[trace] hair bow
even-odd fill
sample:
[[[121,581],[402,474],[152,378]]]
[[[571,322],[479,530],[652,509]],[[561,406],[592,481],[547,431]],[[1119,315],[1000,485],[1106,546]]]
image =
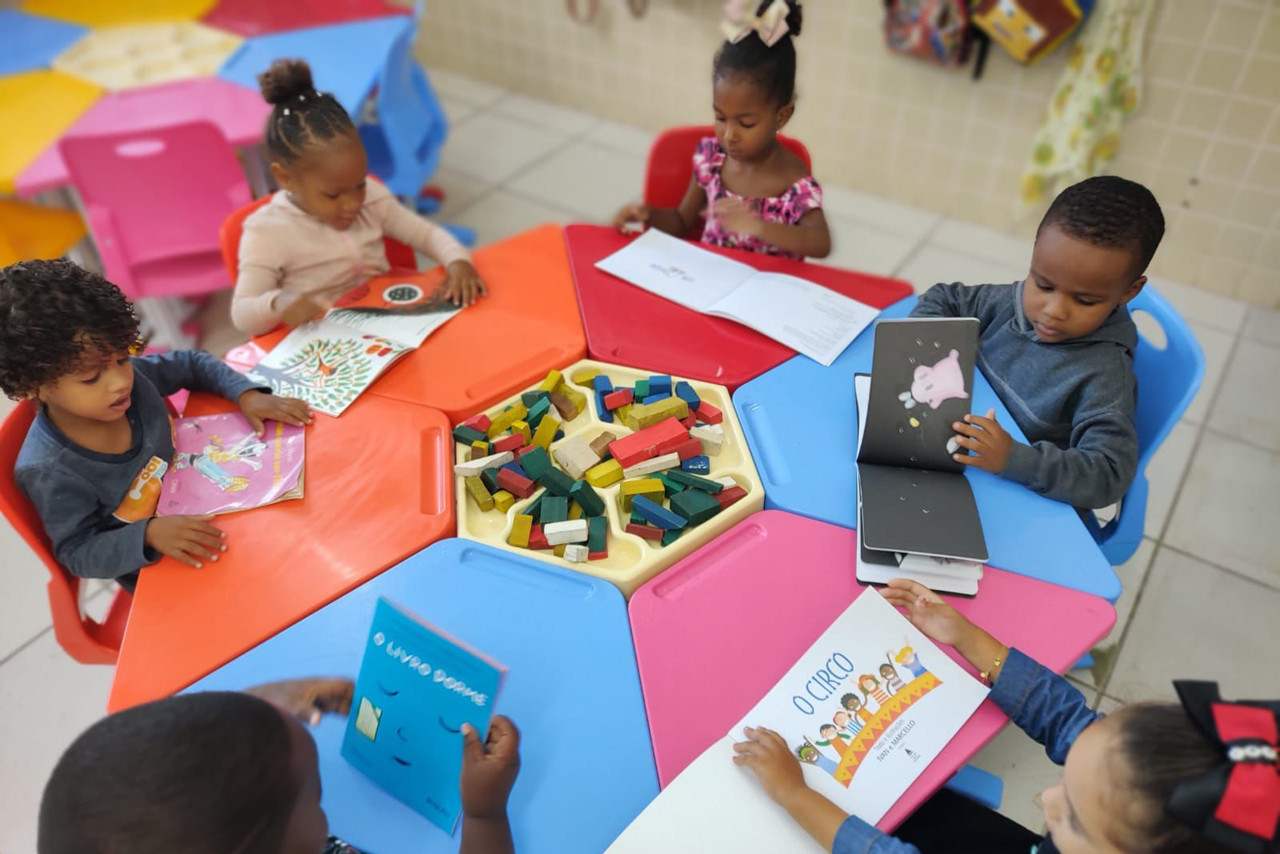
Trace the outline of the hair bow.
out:
[[[1280,703],[1245,702],[1233,703],[1222,702],[1216,682],[1178,681],[1173,682],[1186,713],[1206,737],[1224,748],[1224,763],[1213,769],[1176,785],[1166,806],[1171,814],[1213,842],[1244,854],[1261,854],[1277,850],[1276,843],[1280,842],[1280,772],[1278,739]]]
[[[729,42],[737,43],[755,31],[766,46],[771,47],[779,41],[789,30],[787,19],[790,9],[786,0],[773,0],[762,14],[756,15],[749,10],[756,5],[756,0],[728,0],[724,5],[724,20],[720,28]]]

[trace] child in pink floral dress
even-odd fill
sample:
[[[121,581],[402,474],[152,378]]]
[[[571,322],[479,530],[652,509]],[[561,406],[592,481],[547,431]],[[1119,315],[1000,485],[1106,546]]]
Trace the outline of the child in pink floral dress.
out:
[[[614,225],[620,229],[636,222],[679,237],[694,237],[705,220],[702,242],[793,258],[824,257],[831,251],[830,233],[822,211],[822,189],[800,157],[779,142],[778,135],[794,112],[796,56],[792,38],[800,33],[801,13],[799,3],[786,0],[765,0],[754,15],[742,15],[725,23],[728,38],[715,57],[713,68],[713,104],[715,115],[715,136],[701,140],[693,157],[693,176],[678,208],[660,208],[639,204],[627,205],[615,216]]]

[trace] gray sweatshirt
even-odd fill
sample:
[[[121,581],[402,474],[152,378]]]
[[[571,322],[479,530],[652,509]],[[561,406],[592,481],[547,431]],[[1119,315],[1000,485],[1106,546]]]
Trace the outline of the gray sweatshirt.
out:
[[[1081,338],[1049,344],[1038,340],[1022,309],[1022,282],[1006,285],[938,284],[922,295],[912,315],[924,317],[976,317],[980,323],[980,342],[977,363],[1031,444],[1014,443],[1002,475],[1048,497],[1085,509],[1103,508],[1121,499],[1135,476],[1138,457],[1138,442],[1134,418],[1137,390],[1132,354],[1137,344],[1137,330],[1125,306],[1118,307],[1095,332]]]
[[[19,452],[14,471],[16,481],[37,509],[58,561],[74,575],[87,578],[114,578],[131,591],[139,568],[157,561],[161,555],[144,545],[145,530],[158,502],[160,479],[174,455],[172,428],[165,398],[182,389],[214,393],[235,401],[246,391],[262,388],[203,351],[181,351],[133,358],[135,379],[127,414],[133,435],[131,449],[121,454],[105,454],[89,450],[72,442],[56,427],[43,410],[38,413]]]

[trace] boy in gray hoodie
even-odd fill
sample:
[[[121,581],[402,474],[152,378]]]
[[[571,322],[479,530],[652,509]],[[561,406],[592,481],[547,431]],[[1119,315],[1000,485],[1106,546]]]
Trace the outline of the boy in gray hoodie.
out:
[[[1164,218],[1155,197],[1142,185],[1113,175],[1085,179],[1063,191],[1052,203],[1038,229],[1030,270],[1024,281],[1001,285],[937,284],[921,297],[913,317],[976,317],[980,322],[978,364],[1031,444],[1016,443],[988,411],[986,416],[970,415],[954,425],[961,450],[954,459],[1016,481],[1038,493],[1083,509],[1101,508],[1121,500],[1136,473],[1138,444],[1134,419],[1137,390],[1132,358],[1138,333],[1126,307],[1147,282],[1144,273],[1164,234]]]

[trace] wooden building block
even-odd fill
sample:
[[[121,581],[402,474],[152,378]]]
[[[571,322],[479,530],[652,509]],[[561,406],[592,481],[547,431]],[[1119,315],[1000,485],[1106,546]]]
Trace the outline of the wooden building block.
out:
[[[620,421],[624,423],[628,417],[633,407],[633,404],[624,404],[614,411],[616,418]]]
[[[564,441],[553,451],[552,455],[561,468],[574,480],[582,479],[586,471],[600,462],[600,455],[595,452],[585,438],[577,435]]]
[[[723,420],[723,415],[721,411],[706,401],[702,401],[701,405],[697,408],[696,413],[699,420],[707,424],[720,424]]]
[[[531,406],[529,408],[524,420],[536,431],[543,419],[551,410],[551,404],[548,396],[544,396]]]
[[[572,520],[576,519],[580,519],[587,515],[580,503],[575,500],[570,502],[569,509],[568,519]]]
[[[672,497],[670,501],[671,510],[685,519],[688,525],[693,526],[699,525],[721,512],[722,507],[715,497],[705,492],[695,489],[690,489]]]
[[[526,445],[530,441],[532,434],[532,429],[526,421],[519,420],[512,423],[511,428],[511,432],[520,435]]]
[[[540,390],[549,393],[554,393],[560,388],[563,383],[563,374],[558,370],[552,369],[537,387]]]
[[[676,383],[674,391],[675,395],[686,401],[691,411],[696,410],[701,403],[701,399],[693,388],[691,384],[685,381],[681,381]]]
[[[633,399],[633,391],[627,388],[616,390],[603,396],[603,405],[610,410],[614,410],[623,405],[631,403]]]
[[[612,456],[625,468],[629,467],[659,454],[659,446],[665,443],[682,441],[687,435],[685,428],[676,419],[666,419],[658,423],[610,443],[609,450]]]
[[[669,472],[667,476],[671,479],[686,486],[713,494],[721,491],[726,488],[722,483],[699,475],[677,470]]]
[[[694,426],[690,430],[690,436],[699,440],[702,444],[705,453],[713,456],[719,454],[725,442],[725,435],[723,426],[719,424],[706,424]]]
[[[520,464],[531,479],[538,480],[547,471],[553,467],[550,457],[546,449],[541,447],[531,446],[520,456]]]
[[[676,397],[669,397],[650,404],[633,405],[624,422],[630,429],[638,431],[668,419],[684,419],[688,414],[688,406],[686,402]]]
[[[476,442],[468,449],[468,460],[473,461],[482,459],[492,454],[493,450],[488,442]]]
[[[625,514],[633,511],[633,499],[638,496],[647,496],[656,501],[661,501],[665,493],[663,482],[655,478],[644,478],[635,480],[624,481],[621,486],[619,496],[621,509]]]
[[[491,418],[491,423],[486,432],[488,437],[495,437],[507,431],[515,422],[524,420],[528,410],[524,404],[517,402]]]
[[[548,543],[554,546],[565,543],[579,543],[588,541],[588,521],[580,519],[543,524],[542,529]]]
[[[649,377],[649,395],[656,395],[671,396],[673,389],[672,377],[668,375],[653,375]]]
[[[505,451],[515,451],[522,447],[526,444],[522,436],[517,433],[512,433],[496,439],[491,443],[494,450],[498,452]]]
[[[520,548],[528,548],[533,522],[533,516],[521,514],[515,517],[513,524],[512,530],[507,539],[508,544]]]
[[[600,463],[588,470],[585,474],[585,478],[593,487],[602,488],[609,486],[623,479],[623,469],[617,461],[612,459]]]
[[[579,505],[587,516],[599,516],[605,512],[605,501],[586,480],[580,480],[572,486],[570,493],[571,498]]]
[[[470,445],[477,441],[485,441],[487,437],[487,433],[464,424],[460,424],[452,430],[452,435],[455,441],[463,444]]]
[[[663,547],[669,546],[677,540],[684,531],[684,529],[672,529],[664,532],[660,542]]]
[[[624,469],[624,478],[628,479],[643,476],[670,469],[678,468],[680,464],[680,458],[675,452],[639,462],[633,466]]]
[[[496,509],[500,512],[505,513],[513,506],[515,499],[513,495],[505,490],[499,490],[492,493],[492,495]]]
[[[486,469],[480,475],[483,483],[490,492],[494,493],[500,490],[497,480],[499,469],[495,467]]]
[[[665,473],[659,473],[654,476],[662,481],[664,485],[665,495],[669,497],[687,488],[683,485],[676,482],[667,477]]]
[[[747,496],[747,491],[741,487],[735,486],[723,490],[714,496],[722,508],[726,508]]]
[[[646,524],[632,524],[626,525],[625,532],[639,536],[647,540],[657,541],[661,540],[663,533],[662,529]]]
[[[648,523],[665,530],[671,530],[685,527],[686,519],[641,494],[633,498],[633,507]]]
[[[464,479],[465,486],[469,497],[481,511],[486,512],[495,508],[495,503],[491,494],[484,484],[479,476],[471,476]]]
[[[710,474],[710,460],[708,456],[702,455],[697,455],[681,461],[680,467],[682,471],[693,474],[706,475]]]
[[[551,545],[548,541],[543,528],[541,525],[534,525],[531,530],[529,541],[529,548],[534,549],[543,550],[550,549]]]
[[[557,419],[549,415],[542,418],[530,440],[529,444],[533,446],[540,447],[546,450],[554,439],[557,431],[560,425]]]
[[[737,480],[730,476],[723,476],[715,478],[710,478],[723,484],[726,488],[730,488],[738,486]]]
[[[537,490],[537,485],[530,479],[521,475],[510,469],[502,468],[498,474],[498,483],[500,488],[522,499],[530,496]]]
[[[602,460],[609,451],[610,444],[618,438],[613,432],[605,431],[589,442],[591,448]]]
[[[545,526],[552,523],[566,521],[568,517],[569,498],[560,496],[548,495],[542,500],[540,522]]]
[[[574,403],[572,399],[565,395],[557,392],[550,395],[550,399],[552,406],[554,406],[563,421],[571,421],[579,415],[581,411],[580,407]]]
[[[634,388],[634,397],[637,399],[642,400],[650,395],[650,387],[649,380],[645,379],[636,381]]]
[[[672,447],[669,452],[677,454],[682,463],[691,458],[702,455],[702,446],[700,441],[690,437],[680,442]]]
[[[573,406],[578,414],[585,411],[587,407],[587,397],[581,392],[565,384],[558,393],[564,396]],[[567,417],[563,420],[572,420]]]
[[[692,429],[697,423],[696,414],[691,411],[685,418],[680,420],[682,424],[687,429]]]
[[[588,549],[585,545],[577,544],[570,544],[565,546],[563,555],[566,560],[575,563],[582,563],[587,561],[589,554]]]
[[[461,422],[462,425],[487,435],[487,430],[491,422],[488,416],[482,412]]]
[[[479,476],[486,468],[499,467],[514,460],[514,456],[511,452],[506,451],[461,463],[456,463],[454,467],[455,474],[462,477]]]
[[[538,401],[549,399],[549,393],[541,390],[524,391],[521,395],[521,402],[527,407],[531,409]]]
[[[547,489],[548,493],[555,496],[568,497],[574,482],[568,475],[555,468],[551,468],[538,479],[538,483]]]
[[[590,559],[598,559],[607,556],[607,540],[608,522],[606,516],[596,516],[588,519],[588,538],[587,543]]]

